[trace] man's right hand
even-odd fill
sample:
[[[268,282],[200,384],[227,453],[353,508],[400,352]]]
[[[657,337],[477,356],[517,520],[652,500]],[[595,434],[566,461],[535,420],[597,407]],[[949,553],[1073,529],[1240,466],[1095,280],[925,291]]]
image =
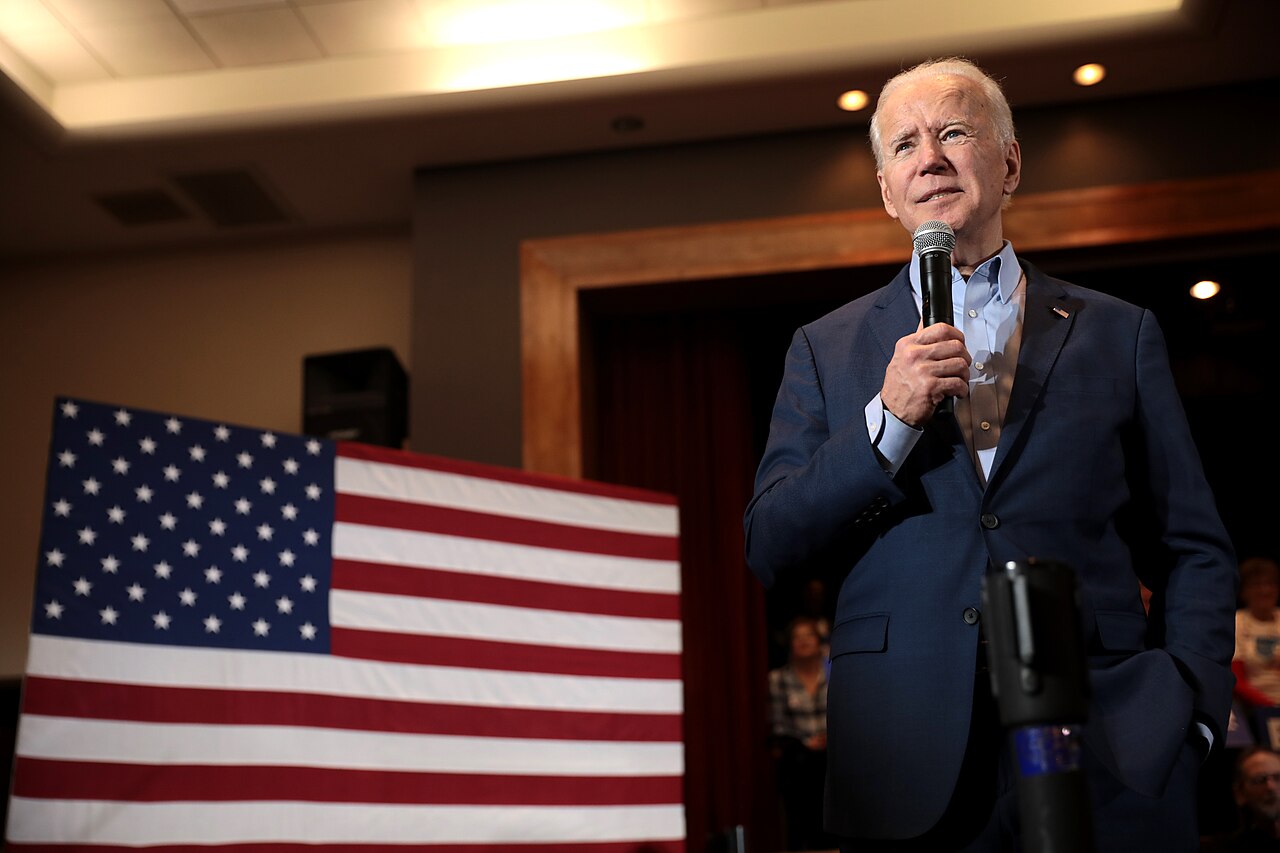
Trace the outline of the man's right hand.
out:
[[[918,327],[916,331],[898,340],[894,354],[887,368],[881,398],[883,406],[903,423],[919,429],[933,414],[940,402],[947,397],[968,397],[969,367],[972,359],[965,346],[963,333],[949,324],[938,323],[928,327]]]

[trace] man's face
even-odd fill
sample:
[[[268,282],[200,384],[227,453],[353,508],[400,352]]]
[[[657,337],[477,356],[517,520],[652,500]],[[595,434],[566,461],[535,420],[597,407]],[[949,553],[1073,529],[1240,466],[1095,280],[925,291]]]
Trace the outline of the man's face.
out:
[[[908,82],[892,92],[879,109],[883,167],[877,174],[886,211],[912,233],[923,221],[940,220],[950,225],[957,235],[958,251],[993,253],[1001,246],[1000,212],[1005,194],[1014,191],[1020,178],[1020,150],[1016,140],[1005,149],[1000,146],[987,102],[977,83],[956,75],[939,75]]]
[[[1260,818],[1271,821],[1280,820],[1280,758],[1273,754],[1264,752],[1251,755],[1242,766],[1241,780],[1236,785],[1236,802],[1248,809]]]

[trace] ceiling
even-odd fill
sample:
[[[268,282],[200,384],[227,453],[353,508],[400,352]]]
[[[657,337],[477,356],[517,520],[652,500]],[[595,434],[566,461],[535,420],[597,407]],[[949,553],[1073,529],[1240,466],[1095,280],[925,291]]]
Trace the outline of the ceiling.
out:
[[[1016,108],[1180,90],[1280,76],[1274,35],[1280,28],[1278,0],[516,0],[0,0],[0,256],[12,259],[373,227],[408,227],[414,169],[866,123],[866,113],[841,113],[834,100],[846,88],[876,89],[897,69],[929,56],[965,52],[1003,79]],[[1081,62],[1106,63],[1108,78],[1090,89],[1073,85],[1070,71]],[[1195,116],[1171,116],[1167,134]]]

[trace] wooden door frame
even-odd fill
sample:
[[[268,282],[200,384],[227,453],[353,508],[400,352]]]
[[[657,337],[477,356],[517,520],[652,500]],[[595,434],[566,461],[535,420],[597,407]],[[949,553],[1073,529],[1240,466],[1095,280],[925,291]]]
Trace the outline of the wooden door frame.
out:
[[[878,208],[820,214],[530,240],[521,243],[521,313],[523,400],[523,465],[526,470],[576,477],[583,476],[583,347],[579,298],[583,291],[610,287],[706,281],[721,278],[903,262],[911,255],[903,228]],[[1280,229],[1280,170],[1186,180],[1085,188],[1018,196],[1004,215],[1004,234],[1022,251],[1032,252],[1151,242]]]

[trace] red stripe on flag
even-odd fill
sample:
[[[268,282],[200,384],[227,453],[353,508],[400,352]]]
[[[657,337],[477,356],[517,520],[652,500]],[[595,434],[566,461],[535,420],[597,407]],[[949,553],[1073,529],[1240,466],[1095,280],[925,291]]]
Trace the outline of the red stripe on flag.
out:
[[[435,636],[412,635],[333,627],[331,634],[331,652],[338,656],[378,661],[510,671],[618,678],[679,679],[681,675],[681,659],[679,653],[656,653],[574,648]]]
[[[471,462],[356,443],[339,441],[335,443],[337,457],[396,465],[408,468],[427,470],[568,492],[668,506],[676,506],[674,495],[626,486],[574,479],[556,475],[529,472]]]
[[[335,496],[335,519],[341,522],[466,537],[536,547],[637,558],[674,561],[678,559],[678,539],[674,537],[581,527],[425,504],[420,504],[341,493]]]
[[[190,853],[192,849],[225,851],[229,853],[487,853],[493,851],[524,853],[685,853],[686,847],[683,841],[574,842],[528,843],[504,842],[500,844],[332,844],[252,843],[207,845],[149,845],[145,847],[146,853]],[[32,844],[8,842],[6,850],[27,853],[110,853],[114,851],[137,853],[139,847],[119,845],[55,844]]]
[[[63,717],[135,721],[140,722],[242,725],[278,725],[424,734],[568,740],[679,742],[683,738],[680,714],[577,712],[437,704],[314,694],[127,685],[28,676],[23,689],[23,713]]]
[[[680,618],[680,600],[678,594],[592,588],[498,576],[483,575],[338,559],[333,560],[332,587],[336,589],[527,607],[550,610],[631,617],[675,620]]]
[[[682,803],[682,777],[624,776],[620,777],[472,774],[261,765],[136,764],[39,759],[17,757],[14,795],[32,798],[148,802],[177,801],[277,801],[467,805],[591,806],[677,804]]]

